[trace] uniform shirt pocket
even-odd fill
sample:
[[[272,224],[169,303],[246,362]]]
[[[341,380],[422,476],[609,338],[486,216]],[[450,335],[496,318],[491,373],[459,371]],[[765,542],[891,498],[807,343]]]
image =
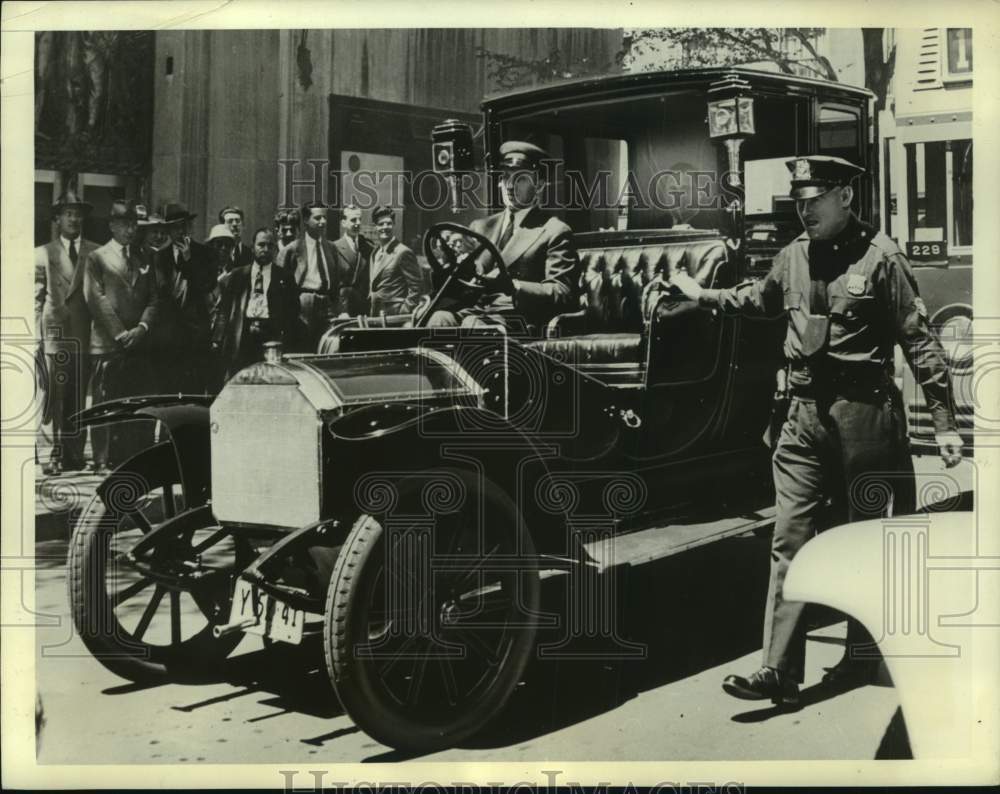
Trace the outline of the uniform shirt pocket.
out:
[[[864,284],[864,291],[854,294],[848,292],[844,284],[838,281],[830,286],[829,296],[830,314],[835,320],[849,326],[872,321],[875,308],[875,297],[871,291],[871,283]]]

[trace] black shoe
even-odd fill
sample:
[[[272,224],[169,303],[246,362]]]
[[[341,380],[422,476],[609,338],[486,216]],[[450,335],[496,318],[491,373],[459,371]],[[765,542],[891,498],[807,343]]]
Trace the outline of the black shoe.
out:
[[[797,683],[786,674],[772,668],[764,666],[748,677],[730,675],[725,678],[722,685],[725,692],[736,698],[747,700],[760,700],[769,699],[778,706],[799,706],[799,692]]]
[[[63,471],[84,471],[87,467],[85,461],[81,459],[75,460],[64,461],[62,467]]]
[[[851,689],[872,683],[876,680],[878,672],[878,661],[853,659],[846,655],[834,666],[826,669],[821,682],[828,687],[838,689]]]
[[[61,464],[59,460],[50,460],[48,463],[43,465],[43,473],[47,476],[57,476],[61,474],[62,470]]]

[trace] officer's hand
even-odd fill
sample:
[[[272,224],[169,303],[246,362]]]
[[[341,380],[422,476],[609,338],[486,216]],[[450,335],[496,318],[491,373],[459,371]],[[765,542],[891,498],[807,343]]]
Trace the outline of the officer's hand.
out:
[[[953,431],[942,433],[937,433],[935,437],[939,448],[940,457],[948,468],[954,467],[961,462],[962,458],[963,441],[958,433]]]
[[[670,278],[669,283],[680,291],[683,295],[691,300],[696,301],[700,298],[702,292],[702,288],[695,279],[682,270],[676,270],[670,274]]]

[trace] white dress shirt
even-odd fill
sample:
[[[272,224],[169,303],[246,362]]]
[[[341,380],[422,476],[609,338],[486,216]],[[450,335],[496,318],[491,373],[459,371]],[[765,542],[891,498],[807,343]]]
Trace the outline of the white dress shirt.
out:
[[[317,290],[322,288],[323,284],[323,279],[319,267],[319,260],[320,252],[316,249],[320,242],[309,235],[307,233],[304,238],[306,249],[306,272],[300,287],[307,289],[312,289]]]

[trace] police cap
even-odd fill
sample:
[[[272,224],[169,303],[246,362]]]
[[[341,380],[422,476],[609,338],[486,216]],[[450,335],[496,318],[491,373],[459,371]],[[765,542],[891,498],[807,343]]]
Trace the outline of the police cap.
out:
[[[822,195],[835,187],[849,185],[852,180],[866,171],[864,169],[840,157],[818,155],[796,158],[786,161],[786,166],[791,173],[791,197],[796,200],[807,199]]]

